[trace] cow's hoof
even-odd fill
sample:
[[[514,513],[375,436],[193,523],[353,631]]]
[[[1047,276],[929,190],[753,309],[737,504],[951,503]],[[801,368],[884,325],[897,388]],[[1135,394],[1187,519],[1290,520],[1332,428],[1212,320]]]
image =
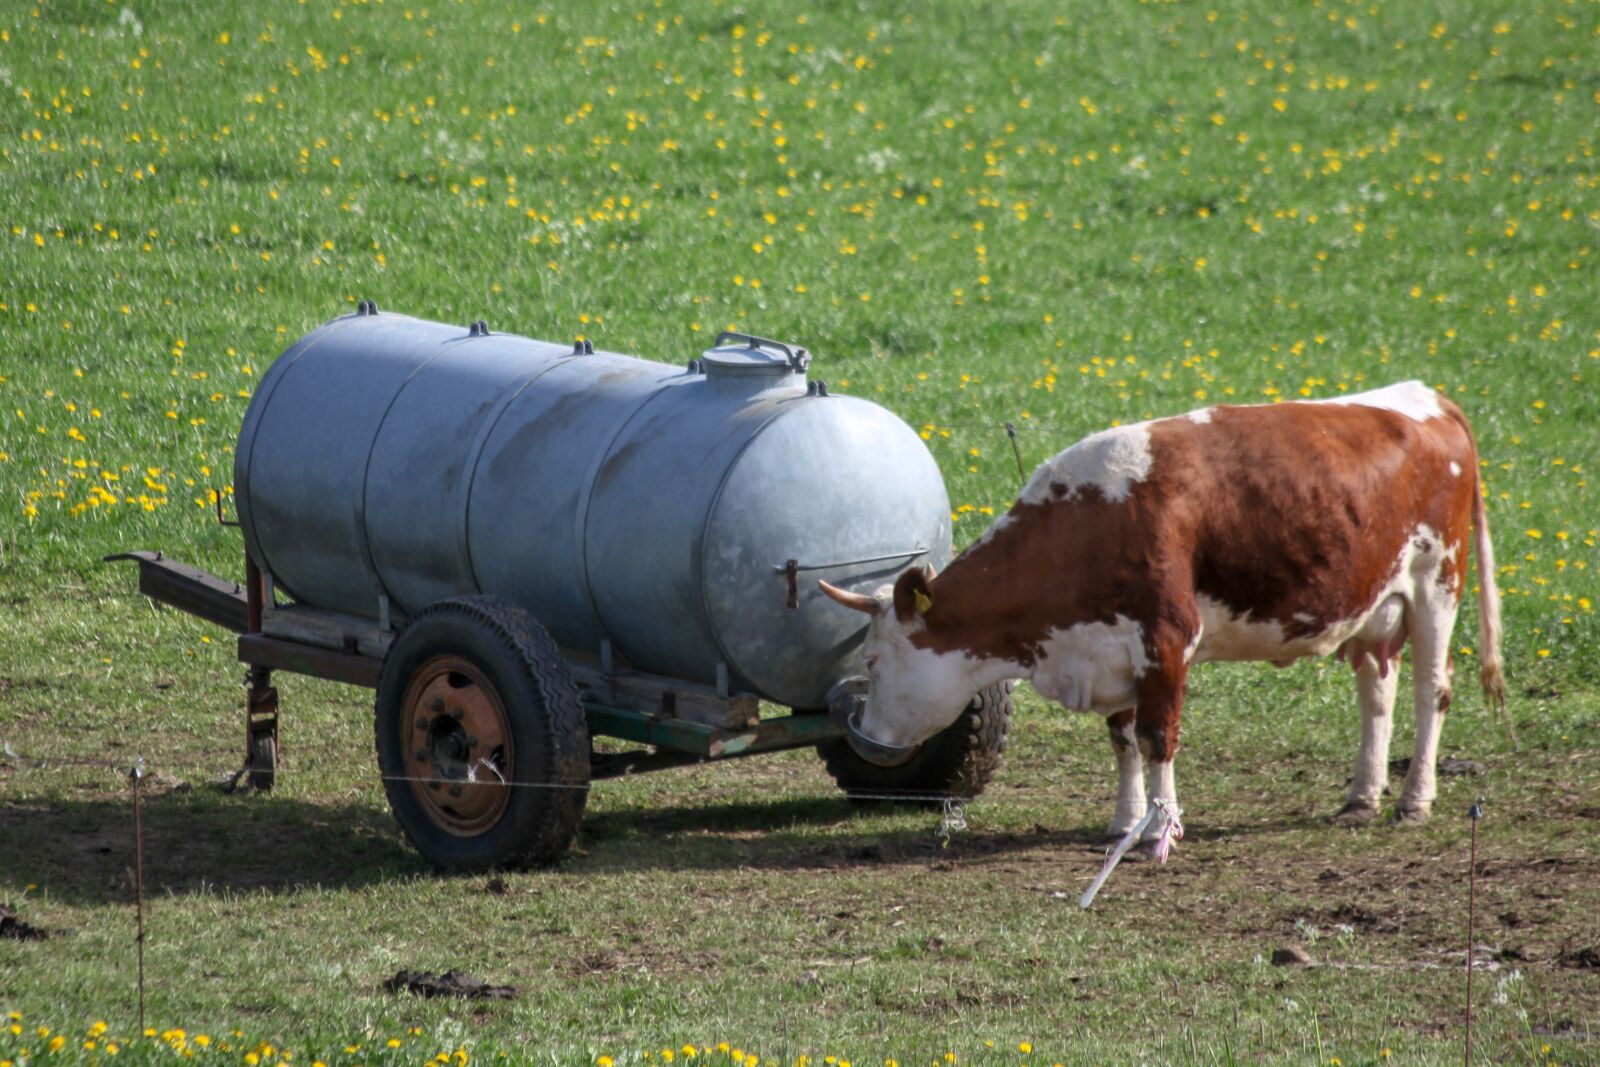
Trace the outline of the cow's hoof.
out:
[[[1395,823],[1401,825],[1423,825],[1429,821],[1431,814],[1430,808],[1425,806],[1401,806],[1396,808],[1394,818]]]
[[[1332,817],[1334,822],[1339,825],[1354,826],[1364,825],[1372,823],[1378,817],[1378,809],[1376,805],[1368,805],[1353,801],[1345,804],[1341,810]]]
[[[1124,858],[1138,862],[1151,861],[1157,859],[1159,848],[1159,838],[1155,838],[1141,841],[1130,847]],[[1169,860],[1176,852],[1176,846],[1169,846]]]

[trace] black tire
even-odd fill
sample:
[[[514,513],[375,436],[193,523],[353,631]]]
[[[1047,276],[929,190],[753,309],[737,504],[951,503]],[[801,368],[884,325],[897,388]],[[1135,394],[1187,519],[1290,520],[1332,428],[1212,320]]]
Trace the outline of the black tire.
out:
[[[440,868],[467,871],[547,865],[562,859],[577,832],[588,796],[590,745],[585,712],[559,650],[544,629],[521,609],[491,596],[457,598],[434,604],[415,616],[394,641],[385,659],[375,702],[375,735],[378,760],[391,810],[408,838],[424,857]],[[449,705],[450,686],[458,690],[465,705]],[[489,735],[481,746],[471,729]]]
[[[250,760],[248,770],[249,789],[259,792],[270,792],[274,788],[278,761],[277,739],[273,732],[261,731],[252,734],[250,741]]]
[[[1012,681],[1004,681],[977,693],[955,722],[923,744],[909,760],[895,767],[880,767],[860,758],[843,738],[817,746],[829,773],[854,802],[869,804],[902,797],[909,803],[931,803],[948,796],[973,798],[982,792],[998,767],[1005,745],[1013,708]]]

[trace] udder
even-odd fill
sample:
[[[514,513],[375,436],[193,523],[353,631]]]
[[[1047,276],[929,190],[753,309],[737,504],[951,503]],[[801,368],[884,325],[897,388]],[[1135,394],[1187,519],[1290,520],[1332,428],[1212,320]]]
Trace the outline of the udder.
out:
[[[1342,643],[1337,650],[1338,658],[1349,662],[1353,669],[1360,669],[1364,659],[1370,656],[1381,675],[1386,675],[1390,663],[1399,654],[1408,637],[1406,622],[1406,601],[1398,594],[1391,594],[1377,605],[1362,623],[1357,632]]]

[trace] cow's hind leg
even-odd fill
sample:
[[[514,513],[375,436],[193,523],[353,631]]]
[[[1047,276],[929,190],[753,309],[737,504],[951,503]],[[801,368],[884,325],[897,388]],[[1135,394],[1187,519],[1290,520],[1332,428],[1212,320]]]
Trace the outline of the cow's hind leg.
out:
[[[1410,765],[1394,817],[1400,822],[1426,822],[1436,793],[1435,765],[1437,758],[1439,735],[1451,697],[1449,643],[1455,617],[1456,601],[1447,590],[1432,582],[1423,582],[1420,586],[1411,610],[1412,659],[1416,737]]]
[[[1143,761],[1136,736],[1134,710],[1111,714],[1107,719],[1112,744],[1117,761],[1119,785],[1114,817],[1101,844],[1113,844],[1127,834],[1146,813],[1146,800]]]
[[[1380,654],[1361,654],[1356,672],[1358,701],[1361,715],[1361,739],[1353,777],[1346,803],[1335,817],[1340,823],[1357,824],[1370,822],[1376,817],[1387,780],[1389,750],[1393,724],[1392,711],[1396,697],[1400,667],[1399,656],[1380,660]]]

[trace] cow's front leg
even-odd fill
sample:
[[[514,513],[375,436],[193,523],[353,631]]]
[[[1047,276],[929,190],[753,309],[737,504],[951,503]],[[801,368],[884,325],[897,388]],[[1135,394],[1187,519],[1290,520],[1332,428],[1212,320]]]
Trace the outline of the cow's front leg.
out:
[[[1146,797],[1143,762],[1136,736],[1134,710],[1129,710],[1109,715],[1107,720],[1112,744],[1117,761],[1119,784],[1115,814],[1102,843],[1115,843],[1128,833],[1144,815],[1146,810]]]
[[[1138,701],[1135,716],[1135,730],[1139,749],[1150,770],[1148,803],[1158,808],[1141,836],[1141,841],[1153,843],[1162,837],[1168,822],[1167,810],[1176,810],[1177,803],[1173,762],[1177,749],[1187,666],[1179,657],[1164,657],[1147,669],[1137,685]]]

